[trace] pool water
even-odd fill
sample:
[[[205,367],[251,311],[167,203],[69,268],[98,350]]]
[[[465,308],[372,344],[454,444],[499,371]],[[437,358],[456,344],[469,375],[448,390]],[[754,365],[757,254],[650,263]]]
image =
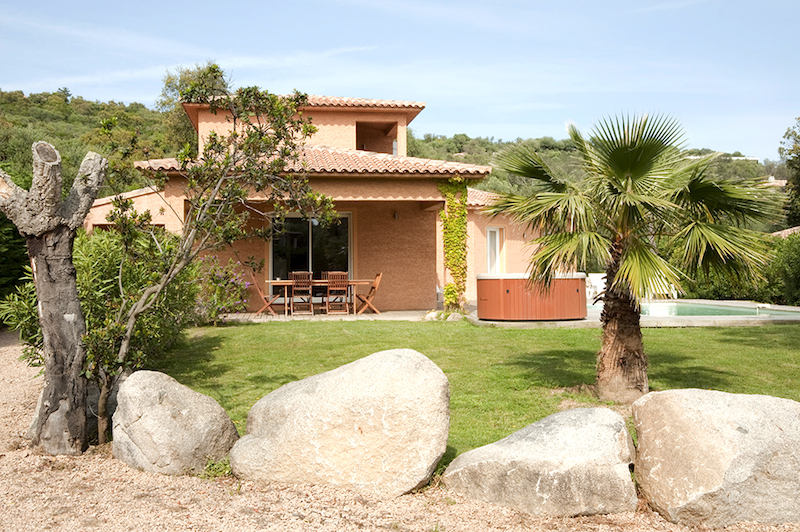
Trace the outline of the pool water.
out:
[[[796,312],[757,307],[744,307],[683,302],[653,302],[642,305],[642,316],[666,317],[677,316],[798,316],[800,313]],[[602,309],[602,303],[590,306],[593,308]]]

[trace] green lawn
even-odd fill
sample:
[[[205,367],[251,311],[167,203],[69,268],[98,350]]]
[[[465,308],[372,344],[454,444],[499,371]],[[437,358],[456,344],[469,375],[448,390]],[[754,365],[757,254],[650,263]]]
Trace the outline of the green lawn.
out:
[[[221,402],[243,434],[249,408],[264,395],[286,383],[338,367],[346,363],[384,349],[405,347],[417,350],[435,362],[447,374],[451,389],[451,428],[446,462],[462,452],[495,441],[552,413],[565,398],[585,403],[597,403],[589,395],[556,390],[594,382],[594,356],[599,347],[600,329],[534,329],[524,330],[476,327],[464,322],[348,322],[344,321],[304,322],[297,321],[192,329],[187,338],[162,359],[153,362],[152,367],[175,377],[178,381]],[[728,328],[644,329],[645,348],[650,358],[651,388],[656,390],[692,387],[772,395],[800,401],[800,325],[777,325],[760,327]]]

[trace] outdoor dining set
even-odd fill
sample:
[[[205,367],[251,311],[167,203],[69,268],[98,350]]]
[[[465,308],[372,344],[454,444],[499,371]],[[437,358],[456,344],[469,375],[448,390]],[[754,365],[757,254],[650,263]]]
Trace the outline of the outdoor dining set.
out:
[[[256,313],[268,312],[273,316],[277,316],[281,305],[284,315],[353,314],[360,315],[368,309],[375,313],[380,314],[373,301],[382,277],[381,273],[377,274],[374,279],[368,280],[349,279],[348,272],[342,271],[323,272],[321,278],[314,280],[312,272],[290,272],[289,279],[278,279],[265,281],[273,290],[263,291],[254,276],[254,284],[264,304]],[[359,293],[356,288],[360,286],[369,287],[366,293]]]

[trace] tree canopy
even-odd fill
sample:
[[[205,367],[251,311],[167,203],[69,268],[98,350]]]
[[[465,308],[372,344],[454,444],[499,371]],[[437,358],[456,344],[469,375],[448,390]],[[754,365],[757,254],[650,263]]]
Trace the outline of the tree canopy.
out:
[[[789,198],[787,208],[787,221],[789,226],[793,226],[800,225],[800,118],[798,118],[794,126],[790,128],[785,132],[779,153],[784,160],[788,171],[788,181],[787,190]]]

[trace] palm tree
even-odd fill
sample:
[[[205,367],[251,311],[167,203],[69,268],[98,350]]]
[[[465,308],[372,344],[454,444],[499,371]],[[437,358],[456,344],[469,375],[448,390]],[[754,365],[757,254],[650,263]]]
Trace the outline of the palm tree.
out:
[[[597,393],[601,399],[630,402],[648,392],[647,357],[644,351],[640,323],[640,302],[645,298],[668,294],[673,287],[680,289],[681,279],[702,269],[713,269],[743,279],[755,278],[768,257],[763,235],[747,228],[755,221],[769,219],[777,214],[777,204],[768,190],[753,181],[725,181],[714,178],[709,168],[717,154],[701,159],[690,159],[682,154],[683,131],[677,122],[667,116],[642,116],[607,118],[598,123],[587,140],[573,124],[567,128],[576,145],[582,171],[578,178],[554,174],[539,154],[520,143],[499,154],[497,164],[511,174],[533,179],[536,191],[530,196],[504,195],[487,210],[492,215],[505,214],[538,234],[530,266],[530,283],[547,288],[557,272],[582,270],[591,259],[605,265],[606,285],[599,298],[604,304],[601,319],[603,328],[602,347],[597,356]],[[675,267],[658,252],[670,248],[679,265]]]

